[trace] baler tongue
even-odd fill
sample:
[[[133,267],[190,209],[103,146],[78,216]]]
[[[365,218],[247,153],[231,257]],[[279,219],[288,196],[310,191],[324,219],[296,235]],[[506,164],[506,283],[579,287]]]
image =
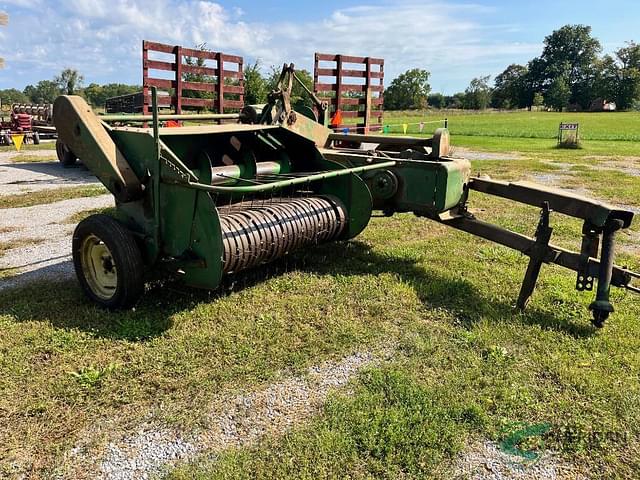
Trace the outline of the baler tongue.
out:
[[[597,278],[597,291],[595,299],[590,306],[596,326],[600,327],[614,310],[609,300],[610,285],[640,293],[639,288],[632,286],[632,279],[640,279],[640,275],[625,268],[614,265],[614,239],[618,231],[631,225],[634,213],[614,206],[565,191],[528,182],[511,183],[481,178],[471,178],[467,188],[529,205],[541,207],[541,215],[534,237],[528,237],[479,220],[469,213],[465,204],[459,210],[460,215],[443,217],[443,222],[456,228],[519,251],[531,257],[517,301],[518,308],[524,309],[533,292],[543,263],[553,263],[577,272],[576,291],[592,291]],[[553,211],[584,220],[581,253],[573,252],[550,244],[552,230],[549,220]]]

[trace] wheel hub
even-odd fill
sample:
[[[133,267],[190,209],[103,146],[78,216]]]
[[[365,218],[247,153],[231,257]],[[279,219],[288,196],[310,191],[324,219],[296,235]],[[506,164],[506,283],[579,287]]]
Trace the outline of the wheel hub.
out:
[[[117,285],[117,271],[113,257],[111,252],[107,246],[101,239],[94,235],[89,235],[84,240],[81,247],[81,257],[82,267],[88,284],[94,294],[104,300],[109,300],[114,296]]]

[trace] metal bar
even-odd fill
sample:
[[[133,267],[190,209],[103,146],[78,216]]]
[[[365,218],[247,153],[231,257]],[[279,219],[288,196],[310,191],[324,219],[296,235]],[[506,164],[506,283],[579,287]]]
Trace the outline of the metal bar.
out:
[[[239,119],[239,114],[231,113],[233,114],[158,114],[157,117],[159,121],[170,120],[226,120],[230,120]],[[129,115],[123,114],[121,115],[104,115],[97,117],[101,120],[107,122],[147,122],[153,120],[153,115]]]
[[[360,173],[371,170],[392,167],[396,165],[396,161],[391,161],[358,167],[336,170],[328,172],[318,173],[298,178],[289,179],[260,185],[229,187],[208,185],[204,184],[187,181],[184,185],[197,189],[217,193],[255,193],[269,191],[295,185],[347,175]],[[169,183],[176,183],[171,180],[165,180]]]
[[[620,209],[606,203],[600,202],[565,191],[528,182],[518,182],[512,183],[488,179],[472,178],[469,183],[469,189],[500,197],[537,207],[541,206],[544,201],[549,202],[550,208],[554,211],[578,218],[588,220],[593,226],[602,228],[610,217],[622,220],[624,228],[629,226],[633,218],[633,212]]]
[[[155,239],[156,245],[158,245],[161,237],[161,229],[160,224],[161,220],[160,209],[160,195],[159,191],[161,171],[161,151],[159,129],[157,94],[157,87],[151,87],[152,103],[153,129],[153,133],[155,144],[155,166],[156,172],[153,176],[153,194],[155,229]]]
[[[600,259],[601,261],[598,276],[598,282],[595,302],[591,304],[590,309],[604,321],[609,313],[613,312],[613,307],[609,301],[612,272],[614,263],[615,237],[616,232],[622,228],[623,224],[621,220],[614,220],[606,224],[603,234]]]
[[[459,217],[441,221],[444,224],[521,252],[529,257],[536,240],[531,238],[473,218],[465,217]],[[577,272],[580,267],[581,255],[549,243],[544,263],[552,263]],[[612,272],[611,285],[628,289],[634,291],[635,287],[628,288],[632,278],[640,278],[640,274],[632,272],[625,268],[613,265]],[[600,260],[593,258],[589,258],[588,271],[592,277],[598,278],[600,269]]]
[[[401,136],[370,135],[354,134],[345,135],[344,133],[331,133],[328,137],[329,141],[347,141],[371,143],[382,143],[390,145],[424,146],[430,146],[431,138],[425,138]]]

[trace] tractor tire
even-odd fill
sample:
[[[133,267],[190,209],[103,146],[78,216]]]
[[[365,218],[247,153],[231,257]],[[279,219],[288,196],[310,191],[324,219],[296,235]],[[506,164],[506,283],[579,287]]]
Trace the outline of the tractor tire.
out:
[[[40,139],[39,132],[34,132],[32,137],[34,146],[35,145],[39,145],[40,143]]]
[[[87,296],[100,306],[111,310],[124,309],[133,306],[144,292],[144,265],[140,249],[130,231],[113,217],[102,214],[94,214],[81,221],[76,228],[73,235],[72,250],[75,272],[81,286]]]
[[[56,142],[56,151],[57,157],[60,162],[63,166],[67,167],[75,165],[77,158],[75,154],[62,142],[58,139]]]

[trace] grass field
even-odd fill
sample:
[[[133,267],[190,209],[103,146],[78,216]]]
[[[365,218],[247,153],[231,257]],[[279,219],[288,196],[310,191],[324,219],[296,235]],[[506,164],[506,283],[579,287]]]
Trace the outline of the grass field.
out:
[[[598,478],[638,478],[640,464],[640,297],[618,291],[612,294],[617,310],[602,331],[591,328],[587,309],[592,295],[574,292],[575,276],[557,267],[546,266],[527,312],[512,309],[526,265],[526,257],[409,214],[389,218],[378,218],[354,241],[323,246],[227,281],[218,293],[191,292],[174,285],[154,286],[135,309],[113,314],[98,309],[83,298],[76,282],[47,282],[0,293],[0,478],[24,470],[46,478],[69,469],[67,452],[79,443],[95,449],[114,431],[134,431],[148,418],[185,431],[205,430],[212,406],[230,394],[254,391],[327,360],[338,359],[355,351],[394,345],[394,357],[361,373],[348,389],[332,394],[316,417],[251,445],[200,457],[165,474],[171,479],[254,478],[447,478],[457,455],[477,438],[500,442],[518,430],[545,425],[544,433],[518,442],[520,448],[534,451],[555,450],[579,472]],[[559,115],[519,113],[451,116],[454,145],[489,152],[503,152],[508,159],[473,160],[474,170],[499,178],[529,178],[580,189],[608,201],[640,209],[640,114]],[[488,220],[532,235],[540,212],[533,208],[514,208],[506,202],[481,195],[473,198],[472,207]],[[582,122],[585,141],[581,150],[555,150],[553,136],[559,120]],[[640,270],[640,230],[637,225],[622,237],[618,262]],[[582,228],[576,220],[554,217],[554,242],[576,249]],[[388,115],[387,120],[410,121],[410,116]]]
[[[640,116],[638,112],[566,113],[546,112],[500,112],[470,113],[463,111],[427,111],[418,113],[410,112],[385,112],[384,123],[392,126],[391,133],[402,133],[402,124],[409,123],[408,133],[417,133],[419,126],[414,124],[421,122],[432,122],[447,118],[450,131],[453,136],[480,136],[522,138],[537,138],[552,139],[557,138],[559,123],[580,123],[580,137],[586,140],[607,140],[640,141]]]

